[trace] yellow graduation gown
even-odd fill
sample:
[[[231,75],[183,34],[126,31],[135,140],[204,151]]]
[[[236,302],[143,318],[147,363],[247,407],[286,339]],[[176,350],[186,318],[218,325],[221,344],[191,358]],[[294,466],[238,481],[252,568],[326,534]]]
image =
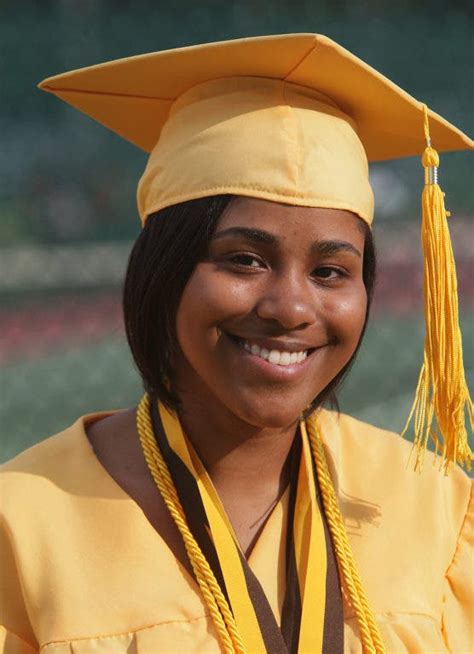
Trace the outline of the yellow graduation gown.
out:
[[[5,654],[90,654],[216,653],[221,651],[214,628],[196,584],[151,525],[138,505],[120,488],[97,460],[86,436],[84,425],[108,414],[92,414],[79,419],[67,430],[33,447],[0,468],[0,497],[3,519],[0,529],[0,653]],[[356,561],[388,653],[435,652],[473,653],[474,649],[473,619],[474,605],[474,522],[471,481],[458,467],[447,478],[432,467],[430,454],[420,475],[406,465],[411,445],[395,435],[345,416],[323,411],[320,420],[327,456]],[[259,579],[278,618],[283,595],[287,498],[285,494],[269,518],[248,562]],[[362,652],[353,611],[346,604],[344,641],[346,653],[355,654]]]

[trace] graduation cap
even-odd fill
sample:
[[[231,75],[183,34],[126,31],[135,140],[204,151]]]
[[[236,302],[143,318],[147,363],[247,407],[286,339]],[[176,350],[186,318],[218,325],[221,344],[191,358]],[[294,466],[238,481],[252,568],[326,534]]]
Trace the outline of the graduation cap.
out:
[[[418,464],[431,437],[447,468],[452,460],[469,466],[472,458],[465,425],[466,411],[472,427],[473,408],[465,380],[458,316],[456,274],[442,192],[437,183],[438,151],[473,149],[474,143],[468,136],[344,48],[325,36],[314,34],[293,34],[240,39],[175,49],[121,59],[54,76],[39,85],[151,154],[138,187],[138,205],[142,221],[157,210],[183,201],[220,194],[243,195],[296,205],[348,209],[370,224],[373,217],[373,195],[368,178],[368,162],[421,155],[425,172],[422,233],[425,267],[425,353],[415,401],[409,420],[414,419]]]

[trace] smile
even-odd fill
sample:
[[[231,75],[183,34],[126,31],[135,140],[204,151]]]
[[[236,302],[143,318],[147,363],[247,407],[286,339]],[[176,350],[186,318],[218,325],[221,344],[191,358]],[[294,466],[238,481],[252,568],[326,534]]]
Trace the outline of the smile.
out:
[[[285,342],[274,338],[261,338],[258,343],[255,339],[237,336],[228,332],[224,332],[228,339],[244,353],[264,374],[283,379],[289,379],[304,372],[313,353],[322,350],[324,346],[309,347],[300,342],[294,341]]]
[[[291,352],[283,350],[278,350],[274,349],[270,350],[262,347],[254,343],[252,344],[248,341],[243,341],[243,347],[252,354],[275,365],[284,366],[294,365],[295,364],[300,363],[305,360],[308,354],[308,350],[304,350],[297,352]]]

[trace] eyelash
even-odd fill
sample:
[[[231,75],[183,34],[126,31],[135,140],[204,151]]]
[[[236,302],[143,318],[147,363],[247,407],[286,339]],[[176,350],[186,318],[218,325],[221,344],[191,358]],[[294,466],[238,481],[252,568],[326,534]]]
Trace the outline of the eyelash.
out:
[[[250,268],[256,269],[264,266],[264,264],[260,261],[258,257],[250,253],[240,253],[232,256],[228,259],[230,262],[235,264],[240,267],[249,269]],[[339,267],[327,265],[328,266],[320,266],[314,269],[312,275],[318,278],[318,275],[313,274],[317,271],[328,271],[331,273],[335,273],[335,276],[324,276],[319,278],[327,282],[345,277],[347,277],[347,272],[340,268]],[[250,260],[258,262],[258,266],[251,265],[248,263],[244,263],[243,260]]]
[[[313,271],[313,275],[315,271],[329,270],[328,271],[336,273],[336,276],[332,277],[323,277],[324,281],[329,281],[347,277],[347,272],[340,268],[335,266],[320,266]]]
[[[257,268],[257,266],[253,266],[242,262],[243,259],[255,261],[259,263],[259,267],[264,264],[253,254],[249,253],[240,253],[231,256],[228,260],[232,263],[245,268]]]

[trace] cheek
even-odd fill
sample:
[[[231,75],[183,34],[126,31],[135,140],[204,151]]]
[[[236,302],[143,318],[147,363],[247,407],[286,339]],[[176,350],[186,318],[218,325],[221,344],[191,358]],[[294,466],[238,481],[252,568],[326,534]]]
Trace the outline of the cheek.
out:
[[[366,290],[362,282],[344,291],[336,297],[330,298],[325,306],[325,312],[332,330],[342,343],[355,347],[358,342],[365,320],[367,305],[367,295]]]
[[[227,275],[216,273],[208,268],[208,264],[200,264],[195,270],[183,292],[176,316],[176,325],[178,341],[182,348],[191,340],[201,341],[205,332],[205,339],[217,339],[217,329],[223,321],[236,318],[251,311],[253,298],[249,285],[236,279],[231,284]]]

